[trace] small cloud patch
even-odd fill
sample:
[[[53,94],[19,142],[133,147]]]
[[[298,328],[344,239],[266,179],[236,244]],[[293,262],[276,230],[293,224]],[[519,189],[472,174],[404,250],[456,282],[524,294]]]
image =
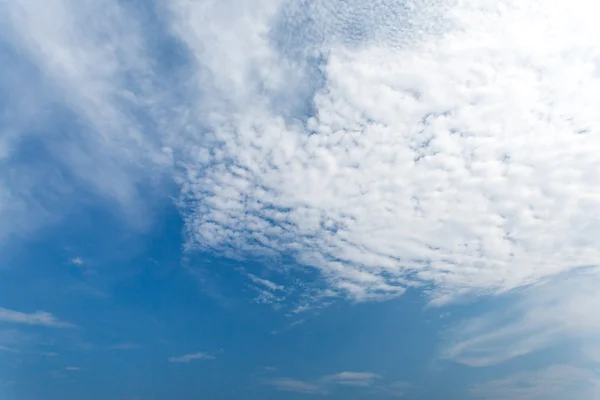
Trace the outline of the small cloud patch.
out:
[[[175,357],[171,357],[167,360],[172,363],[188,363],[194,360],[211,360],[215,359],[215,357],[209,354],[198,352],[199,353],[188,354],[180,356]]]
[[[278,378],[280,379],[269,380],[264,383],[274,387],[278,390],[292,392],[308,394],[324,394],[325,392],[321,386],[317,384],[305,382],[300,380],[289,378]]]
[[[77,266],[81,266],[85,264],[85,261],[80,257],[76,257],[69,260],[69,263]]]
[[[60,328],[73,328],[77,326],[60,320],[50,313],[43,311],[37,311],[30,314],[0,307],[0,322],[3,322],[16,324],[33,325]]]
[[[372,385],[374,381],[381,378],[381,376],[377,374],[366,372],[342,372],[334,375],[324,376],[323,381],[329,382],[341,385],[367,387]]]

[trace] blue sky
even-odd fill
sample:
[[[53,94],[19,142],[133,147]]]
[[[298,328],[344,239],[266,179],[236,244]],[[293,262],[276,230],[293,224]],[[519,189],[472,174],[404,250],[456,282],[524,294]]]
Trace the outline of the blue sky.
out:
[[[316,399],[545,399],[600,399],[600,296],[596,288],[600,282],[600,122],[595,105],[600,102],[600,50],[596,17],[599,6],[588,0],[513,1],[205,0],[13,0],[0,3],[0,398],[9,400]]]

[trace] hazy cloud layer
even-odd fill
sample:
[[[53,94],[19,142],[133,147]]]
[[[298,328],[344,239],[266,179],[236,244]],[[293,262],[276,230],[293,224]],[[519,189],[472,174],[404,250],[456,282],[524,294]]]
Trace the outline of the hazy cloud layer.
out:
[[[597,288],[600,283],[600,276],[596,270],[587,269],[558,277],[514,294],[505,300],[505,305],[485,315],[464,321],[447,334],[451,338],[444,352],[445,357],[472,366],[482,366],[493,365],[523,355],[559,344],[574,343],[581,347],[583,353],[600,345],[598,338],[600,331],[600,316],[594,311],[600,299]],[[590,351],[590,360],[594,362],[594,351]]]
[[[72,193],[77,190],[81,202],[82,189],[116,205],[119,213],[138,226],[144,226],[148,210],[138,192],[141,185],[162,180],[163,171],[171,162],[169,149],[160,144],[166,137],[158,138],[163,116],[171,109],[164,103],[157,86],[159,80],[164,86],[165,76],[156,76],[151,59],[152,49],[146,41],[136,16],[114,1],[49,0],[42,3],[30,0],[18,0],[0,3],[1,46],[19,57],[8,58],[5,64],[9,73],[0,78],[0,88],[5,88],[11,99],[0,133],[0,162],[4,166],[0,175],[0,188],[7,186],[0,197],[0,216],[3,220],[0,238],[30,231],[61,218],[69,207],[78,203]],[[34,160],[29,155],[32,149],[37,153]]]
[[[596,399],[600,392],[600,379],[588,370],[567,365],[556,365],[536,371],[532,371],[515,374],[503,379],[496,380],[477,385],[471,388],[471,392],[476,399],[487,400],[502,400],[506,399],[525,400],[559,400],[567,398],[590,399]]]

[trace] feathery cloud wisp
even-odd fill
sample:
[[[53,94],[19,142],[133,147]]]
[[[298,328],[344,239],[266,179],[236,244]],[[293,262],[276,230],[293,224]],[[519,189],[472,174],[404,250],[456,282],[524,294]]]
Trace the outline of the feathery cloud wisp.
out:
[[[269,380],[265,382],[265,383],[278,389],[279,390],[284,391],[301,393],[310,394],[323,394],[325,393],[322,387],[317,384],[309,383],[300,380],[289,378],[279,378],[277,379]]]
[[[29,314],[0,307],[0,322],[12,323],[17,324],[34,325],[59,328],[74,328],[75,325],[60,320],[50,313],[43,311],[38,311]]]
[[[594,269],[584,269],[573,273],[561,275],[544,283],[527,288],[509,295],[500,309],[481,316],[465,320],[446,333],[448,340],[442,352],[443,358],[475,367],[493,365],[555,345],[574,341],[580,348],[600,346],[600,317],[596,311],[600,298],[597,288],[600,284],[600,273]]]
[[[372,386],[375,381],[382,378],[380,375],[368,372],[350,372],[346,371],[335,374],[324,376],[317,380],[308,382],[306,381],[286,377],[264,381],[266,384],[275,387],[279,390],[311,394],[325,394],[332,390],[334,385],[338,385],[360,387],[366,388]]]
[[[381,376],[377,374],[365,372],[343,372],[333,375],[329,375],[322,378],[324,381],[342,385],[367,387],[372,385],[374,381],[381,378]]]
[[[172,363],[188,363],[194,360],[211,360],[215,359],[215,357],[206,353],[198,352],[199,353],[188,354],[180,356],[175,357],[171,357],[167,360]]]
[[[568,365],[555,365],[535,371],[530,371],[513,374],[505,378],[482,383],[472,387],[470,392],[476,399],[485,400],[509,399],[520,400],[561,400],[566,398],[589,399],[595,399],[600,391],[600,375],[594,373],[589,370]]]

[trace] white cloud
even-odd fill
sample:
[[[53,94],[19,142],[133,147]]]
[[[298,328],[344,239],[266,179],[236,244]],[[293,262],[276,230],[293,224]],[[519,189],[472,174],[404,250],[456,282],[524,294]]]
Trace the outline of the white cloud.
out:
[[[600,394],[600,376],[587,370],[567,365],[555,365],[536,371],[531,371],[514,374],[506,378],[487,382],[471,387],[471,393],[476,399],[489,400],[503,400],[507,399],[522,400],[560,400],[570,398],[575,398],[583,400],[596,400]]]
[[[7,59],[7,69],[14,72],[0,79],[0,87],[7,85],[18,101],[9,119],[0,117],[0,161],[5,165],[0,176],[0,187],[8,186],[0,200],[0,214],[11,218],[4,225],[0,235],[9,237],[12,232],[28,231],[46,223],[60,219],[72,203],[82,196],[73,196],[73,191],[90,192],[117,205],[132,222],[142,226],[148,218],[144,200],[138,193],[140,186],[160,182],[163,169],[170,165],[170,151],[164,143],[157,143],[156,136],[165,122],[161,119],[174,109],[160,103],[154,72],[149,57],[150,49],[144,39],[140,22],[123,7],[110,0],[87,2],[72,0],[51,0],[41,3],[30,0],[17,0],[0,4],[1,34],[6,45],[13,51]],[[35,162],[22,162],[22,156],[32,144],[40,146],[41,157]],[[153,122],[144,125],[144,117]]]
[[[388,9],[369,10],[366,20],[361,20],[362,7],[343,11],[372,28],[372,21],[394,14],[411,21],[411,31],[389,29],[355,40],[346,29],[312,27],[323,40],[299,36],[294,58],[269,37],[271,25],[287,33],[313,10],[294,10],[296,20],[283,19],[282,2],[265,0],[257,4],[234,0],[201,5],[183,1],[173,3],[173,29],[196,56],[198,86],[207,94],[191,112],[209,126],[210,135],[189,146],[186,175],[182,177],[182,201],[190,247],[221,251],[228,255],[294,255],[299,262],[316,268],[336,292],[357,300],[380,299],[400,295],[408,285],[431,283],[431,300],[439,305],[462,295],[506,291],[600,259],[600,173],[598,128],[600,121],[592,104],[600,103],[600,47],[594,39],[599,30],[593,16],[599,6],[585,0],[538,2],[459,2],[436,11],[436,30],[427,24],[432,11],[417,0],[414,8],[388,4]],[[293,95],[302,93],[315,114],[307,120],[292,112],[300,100]],[[320,55],[319,83],[312,82],[311,56]],[[295,89],[305,85],[316,87],[314,94]]]
[[[38,311],[29,314],[0,307],[0,322],[29,325],[34,325],[59,328],[73,328],[75,325],[60,320],[50,313],[43,311]]]
[[[273,386],[279,390],[284,391],[301,393],[310,394],[324,394],[323,388],[316,384],[310,383],[305,382],[300,380],[289,378],[279,378],[277,379],[265,381],[266,384]]]
[[[545,283],[527,288],[506,298],[498,298],[503,303],[498,308],[481,316],[463,321],[446,334],[448,340],[442,353],[442,357],[471,366],[485,366],[498,364],[518,356],[526,355],[542,349],[558,345],[571,343],[588,348],[600,345],[600,316],[596,311],[600,298],[597,288],[600,283],[600,273],[593,269],[586,269],[573,273],[559,276]]]
[[[76,258],[72,258],[69,262],[74,265],[80,266],[84,264],[86,264],[85,263],[83,259],[79,257],[74,257]]]
[[[80,371],[81,369],[80,367],[68,366],[64,368],[67,371]]]
[[[368,372],[352,372],[347,371],[324,376],[314,381],[309,382],[286,377],[265,381],[266,384],[273,386],[280,390],[311,394],[326,394],[336,385],[359,387],[365,388],[370,387],[378,380],[383,379],[380,375]],[[389,389],[386,386],[381,388]]]
[[[416,0],[404,2],[316,1],[306,8],[281,0],[233,0],[205,3],[180,0],[168,3],[171,29],[193,56],[194,64],[182,67],[187,92],[166,84],[173,77],[157,76],[153,51],[136,16],[113,2],[47,1],[42,8],[32,0],[19,0],[2,5],[3,37],[39,70],[39,85],[19,77],[17,87],[47,94],[74,113],[82,127],[77,134],[46,135],[40,138],[51,155],[94,191],[144,216],[138,185],[171,173],[174,163],[186,169],[175,177],[181,186],[181,205],[186,223],[189,249],[203,248],[235,257],[292,255],[298,262],[315,268],[328,283],[330,292],[357,300],[382,299],[401,295],[407,286],[428,284],[433,302],[440,304],[466,294],[503,292],[579,266],[596,263],[600,255],[600,163],[597,159],[599,118],[593,106],[600,101],[600,47],[593,38],[600,32],[593,17],[599,6],[587,0],[452,2]],[[1,176],[0,216],[16,207],[23,216],[37,208],[43,216],[49,204],[38,204],[30,189],[47,180],[34,173],[29,182]],[[3,144],[3,160],[12,162],[19,147],[19,125],[14,123]]]
[[[275,307],[279,307],[280,303],[286,299],[287,290],[283,285],[279,285],[269,280],[258,277],[252,274],[247,274],[249,279],[255,284],[250,286],[258,293],[254,300],[256,303],[271,304]]]
[[[388,385],[380,386],[376,387],[384,393],[395,398],[405,398],[409,392],[418,392],[422,391],[422,389],[408,382],[402,381],[396,381]]]
[[[172,173],[174,164],[184,169],[174,175],[181,188],[180,206],[186,222],[187,248],[221,252],[229,257],[289,257],[318,271],[327,285],[316,299],[344,296],[356,300],[384,299],[401,295],[411,284],[426,287],[434,304],[442,304],[464,295],[502,293],[526,286],[503,312],[466,321],[455,329],[443,356],[471,366],[492,365],[570,340],[578,341],[583,348],[596,349],[600,323],[596,316],[598,278],[563,277],[581,265],[597,265],[600,255],[600,119],[595,105],[600,103],[599,5],[589,0],[411,1],[313,1],[307,6],[281,0],[172,1],[168,5],[172,31],[193,55],[194,64],[185,66],[185,94],[155,74],[152,50],[135,15],[111,1],[84,2],[73,0],[17,0],[0,4],[0,23],[4,40],[37,69],[35,79],[14,67],[0,83],[20,95],[15,111],[0,115],[0,199],[1,239],[50,218],[73,187],[58,173],[17,162],[25,137],[33,131],[58,168],[64,167],[89,189],[146,220],[139,185]],[[0,308],[0,321],[56,327],[73,326],[44,311],[29,314]],[[64,129],[39,111],[58,102],[72,113],[78,129]],[[250,275],[268,303],[287,290],[282,285]],[[309,389],[323,385],[284,378],[283,386]],[[170,362],[188,362],[213,356],[199,353],[169,358]],[[338,382],[369,382],[347,376]],[[527,286],[557,275],[545,285]]]
[[[324,381],[342,385],[351,386],[357,386],[364,387],[371,386],[374,382],[376,380],[381,378],[381,376],[377,374],[366,372],[343,372],[333,375],[325,376],[323,379]]]
[[[171,357],[167,360],[172,363],[188,363],[194,360],[211,360],[215,359],[215,357],[206,353],[198,352],[199,353],[188,354],[180,356],[175,357]]]
[[[600,119],[593,105],[600,102],[600,47],[594,38],[600,34],[595,16],[600,6],[587,0],[502,1],[421,2],[391,3],[384,9],[351,1],[329,6],[322,2],[289,10],[284,2],[264,0],[259,4],[233,0],[200,6],[184,1],[173,3],[173,29],[197,60],[197,85],[203,90],[190,114],[203,121],[210,134],[189,146],[180,202],[186,220],[188,248],[222,252],[228,256],[294,257],[297,262],[315,268],[328,284],[328,293],[359,300],[384,299],[400,295],[412,284],[427,288],[432,304],[440,305],[464,296],[498,294],[525,287],[510,309],[470,321],[456,328],[443,354],[446,358],[473,366],[492,365],[572,340],[587,343],[597,331],[593,293],[560,278],[545,289],[531,285],[568,274],[584,265],[596,265],[600,257]],[[410,23],[389,25],[374,23],[397,17]],[[331,9],[343,22],[330,23]],[[310,18],[310,30],[299,29]],[[394,31],[386,26],[410,27]]]
[[[264,286],[270,290],[273,291],[284,291],[285,289],[284,287],[268,280],[260,278],[252,274],[248,274],[248,276],[253,283]]]

